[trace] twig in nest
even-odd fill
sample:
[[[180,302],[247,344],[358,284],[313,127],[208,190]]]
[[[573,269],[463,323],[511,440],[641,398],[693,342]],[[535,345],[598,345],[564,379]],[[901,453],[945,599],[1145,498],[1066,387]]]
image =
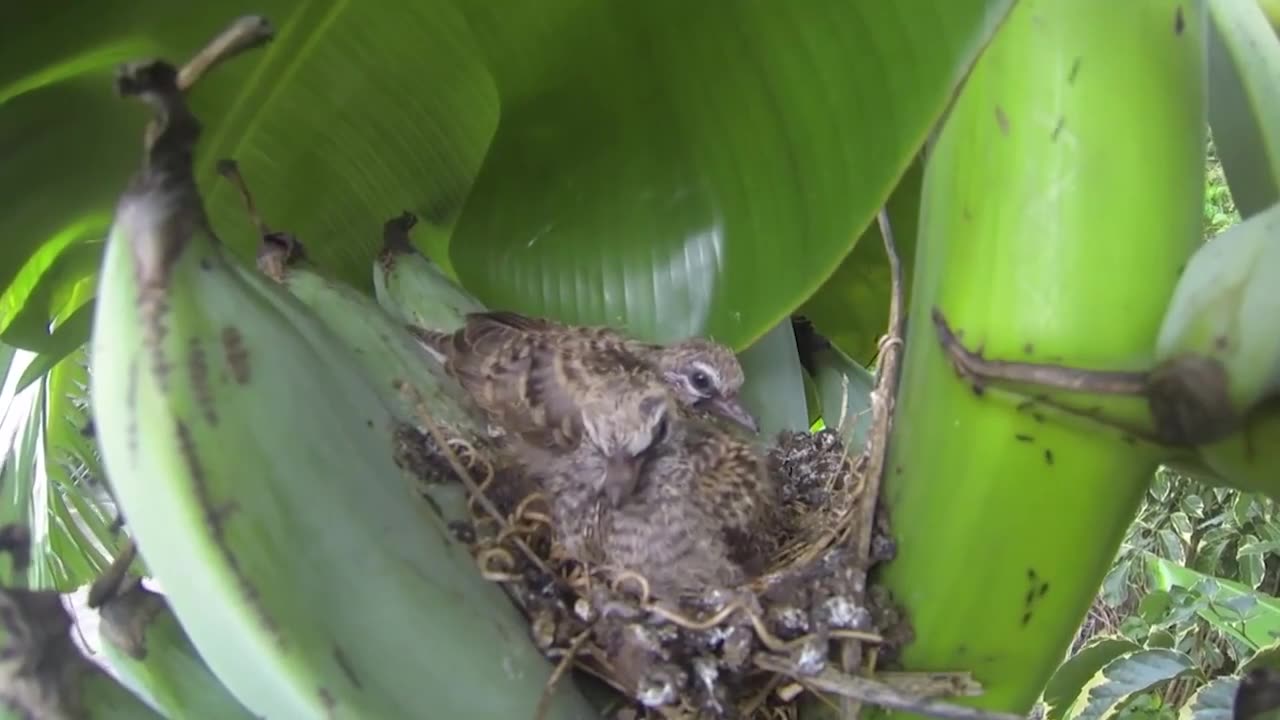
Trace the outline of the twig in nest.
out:
[[[757,636],[764,645],[775,652],[784,652],[800,645],[812,638],[812,634],[802,636],[789,641],[785,641],[773,634],[767,627],[760,616],[745,606],[741,601],[736,600],[727,604],[714,614],[701,620],[690,618],[675,610],[654,603],[644,606],[645,610],[668,621],[694,631],[704,631],[720,625],[734,613],[740,610],[744,612],[752,624]],[[829,636],[860,640],[864,642],[877,643],[883,642],[883,637],[875,633],[853,630],[832,630]]]
[[[583,631],[572,640],[564,656],[554,669],[547,681],[533,716],[533,720],[542,720],[548,712],[553,695],[552,694],[555,686],[571,665],[590,635],[590,629]]]
[[[427,410],[421,396],[413,387],[402,381],[397,381],[398,390],[410,400],[420,420],[431,435],[453,469],[469,492],[486,512],[505,530],[510,529],[510,524],[489,498],[482,491],[460,461]],[[534,565],[545,574],[554,577],[550,569],[536,553],[521,539],[517,537],[512,540]]]
[[[890,271],[891,291],[889,310],[888,331],[879,344],[879,355],[876,365],[876,384],[870,395],[873,418],[867,448],[868,460],[864,477],[862,516],[854,550],[855,556],[867,567],[875,524],[875,515],[879,502],[879,495],[891,429],[903,342],[902,331],[903,293],[902,270],[887,212],[883,207],[876,216],[883,239]],[[846,672],[853,672],[861,663],[861,645],[846,641],[841,647],[841,665]],[[841,704],[843,717],[847,719],[857,717],[859,709],[858,699],[846,697]]]
[[[629,570],[621,570],[614,578],[609,587],[613,592],[617,593],[624,582],[629,581],[634,582],[639,588],[641,592],[640,599],[641,604],[647,603],[651,596],[649,583],[644,576],[636,572]]]
[[[850,675],[828,668],[814,675],[805,675],[799,672],[785,659],[761,653],[754,656],[754,664],[761,669],[784,674],[812,687],[858,701],[890,709],[906,711],[948,720],[1026,720],[1020,715],[987,711],[928,698],[921,698],[897,689],[891,685],[876,680]]]

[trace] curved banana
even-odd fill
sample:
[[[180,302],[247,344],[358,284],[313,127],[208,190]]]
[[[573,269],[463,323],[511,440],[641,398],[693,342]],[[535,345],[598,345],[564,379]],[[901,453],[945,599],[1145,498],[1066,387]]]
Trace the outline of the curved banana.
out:
[[[959,379],[929,318],[937,310],[968,347],[996,358],[1082,367],[1150,369],[1156,335],[1179,270],[1200,242],[1204,168],[1206,9],[1203,1],[1024,0],[1016,4],[970,73],[929,154],[925,175],[908,333],[882,497],[894,523],[897,554],[879,578],[906,609],[916,639],[900,653],[904,670],[970,670],[985,693],[961,703],[1025,714],[1057,667],[1110,564],[1164,451],[1102,424],[1080,421],[1011,398],[999,388]],[[1095,401],[1112,416],[1150,419],[1139,397],[1104,397]],[[1080,401],[1062,392],[1064,405]]]
[[[208,54],[245,46],[222,37],[179,72],[165,62],[137,63],[121,75],[120,90],[148,101],[158,112],[147,133],[147,160],[119,201],[102,266],[92,340],[92,405],[106,470],[136,543],[192,643],[222,683],[252,713],[270,718],[441,717],[468,718],[515,717],[537,704],[552,669],[528,639],[527,625],[499,588],[481,578],[466,547],[452,539],[441,516],[423,518],[411,506],[388,444],[396,415],[367,378],[355,356],[303,303],[258,273],[234,264],[210,228],[190,167],[199,129],[176,85],[189,86]],[[589,717],[591,713],[571,684],[558,685],[550,717]]]
[[[139,580],[133,579],[99,608],[99,636],[102,652],[114,670],[126,679],[127,683],[147,693],[151,701],[170,717],[216,718],[231,720],[253,717],[227,690],[211,672],[194,647],[162,596],[144,587]]]
[[[375,296],[379,304],[400,320],[425,329],[451,331],[462,326],[462,318],[466,313],[485,311],[484,305],[454,282],[437,266],[410,243],[409,234],[418,219],[406,211],[400,216],[387,222],[384,227],[384,247],[375,262],[373,270]]]

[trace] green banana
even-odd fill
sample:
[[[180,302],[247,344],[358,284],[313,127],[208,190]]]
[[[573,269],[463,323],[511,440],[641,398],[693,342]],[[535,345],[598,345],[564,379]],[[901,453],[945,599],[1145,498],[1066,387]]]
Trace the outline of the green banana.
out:
[[[929,317],[935,310],[969,347],[992,356],[1076,367],[1151,368],[1157,332],[1180,268],[1200,243],[1205,141],[1206,8],[1202,1],[1021,0],[971,71],[928,156],[908,327],[882,499],[894,519],[898,553],[878,578],[906,608],[916,638],[899,656],[906,670],[969,670],[984,689],[983,696],[959,702],[1014,713],[1026,713],[1059,663],[1097,590],[1164,451],[1109,427],[1016,401],[991,386],[959,380]],[[1109,416],[1151,421],[1146,405],[1139,397],[1112,396],[1095,401]]]
[[[384,246],[374,264],[373,273],[375,296],[379,304],[394,316],[403,321],[425,329],[448,331],[461,327],[466,313],[485,311],[484,305],[454,282],[435,264],[412,245],[409,238],[410,231],[417,221],[415,216],[407,212],[384,225]]]
[[[164,589],[170,605],[199,654],[231,693],[252,713],[270,718],[517,717],[539,701],[552,668],[528,640],[527,625],[500,588],[482,579],[466,547],[451,538],[443,517],[420,514],[406,502],[407,493],[388,446],[396,418],[351,351],[304,304],[271,280],[234,262],[211,229],[190,169],[200,126],[178,91],[219,59],[271,37],[264,19],[244,19],[212,43],[180,72],[162,61],[130,65],[120,77],[121,92],[141,97],[156,109],[143,166],[120,199],[103,260],[92,339],[92,406],[107,474],[144,561]],[[571,684],[557,685],[549,717],[589,717],[591,712]]]
[[[162,595],[147,589],[135,577],[99,608],[99,637],[103,655],[125,684],[139,694],[144,694],[166,715],[172,717],[217,718],[254,718],[227,690],[210,671],[193,646]]]

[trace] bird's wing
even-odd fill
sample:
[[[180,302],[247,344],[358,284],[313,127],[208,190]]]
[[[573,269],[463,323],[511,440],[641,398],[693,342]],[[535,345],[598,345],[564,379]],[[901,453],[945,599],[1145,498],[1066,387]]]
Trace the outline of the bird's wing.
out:
[[[578,445],[584,431],[582,415],[582,401],[595,391],[593,384],[580,363],[580,359],[572,350],[545,340],[536,344],[530,356],[530,364],[523,399],[531,415],[531,427],[527,433],[527,440],[551,449],[569,450]]]
[[[496,325],[523,332],[543,332],[563,330],[564,326],[549,319],[534,317],[511,311],[496,310],[468,313],[466,317],[468,325]]]

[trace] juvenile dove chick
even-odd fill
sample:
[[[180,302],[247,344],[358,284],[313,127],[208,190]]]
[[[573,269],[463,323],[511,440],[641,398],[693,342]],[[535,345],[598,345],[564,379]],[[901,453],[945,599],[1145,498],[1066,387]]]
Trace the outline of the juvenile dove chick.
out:
[[[598,521],[608,512],[629,500],[648,461],[668,440],[677,408],[665,386],[632,375],[608,393],[593,394],[584,401],[582,416],[582,440],[575,448],[552,450],[525,442],[517,437],[514,449],[516,455],[546,491],[556,527],[563,536],[562,543],[577,557],[586,552],[580,541],[588,541],[598,536]]]
[[[768,470],[764,455],[756,446],[705,420],[690,418],[682,423],[683,444],[694,479],[691,495],[704,512],[715,518],[723,529],[732,547],[746,556],[758,555],[755,550],[762,531],[767,530],[779,501],[776,485]]]
[[[589,394],[581,400],[582,441],[575,450],[580,459],[574,461],[575,465],[594,464],[599,472],[579,473],[578,479],[594,492],[602,493],[612,507],[618,506],[633,492],[643,467],[650,457],[670,436],[677,411],[672,397],[663,385],[648,381],[642,376],[635,375],[618,379],[607,391]],[[554,454],[541,447],[527,446],[516,451],[535,469],[555,464]]]
[[[551,428],[554,435],[565,427],[570,438],[575,435],[585,397],[607,389],[620,376],[640,374],[666,384],[682,406],[724,417],[756,433],[759,425],[737,398],[745,376],[735,355],[728,348],[697,337],[667,346],[633,340],[610,328],[572,326],[510,312],[469,313],[463,327],[449,334],[410,326],[409,330],[439,360],[501,427],[525,432]],[[550,438],[557,447],[572,447],[577,441]]]
[[[704,420],[685,419],[668,427],[666,435],[645,451],[636,486],[619,504],[585,503],[570,488],[588,478],[600,477],[604,467],[597,453],[582,451],[556,458],[547,465],[546,483],[561,544],[579,561],[637,573],[647,579],[652,597],[672,601],[715,588],[726,589],[743,583],[746,569],[736,549],[750,545],[741,539],[759,530],[775,495],[758,454],[749,446]]]
[[[703,479],[696,475],[694,460],[682,447],[666,448],[647,464],[635,494],[621,506],[607,513],[600,527],[600,554],[605,565],[618,570],[629,570],[645,577],[651,598],[673,602],[714,589],[728,589],[741,584],[746,579],[742,567],[732,559],[721,522],[697,500],[697,488]]]

